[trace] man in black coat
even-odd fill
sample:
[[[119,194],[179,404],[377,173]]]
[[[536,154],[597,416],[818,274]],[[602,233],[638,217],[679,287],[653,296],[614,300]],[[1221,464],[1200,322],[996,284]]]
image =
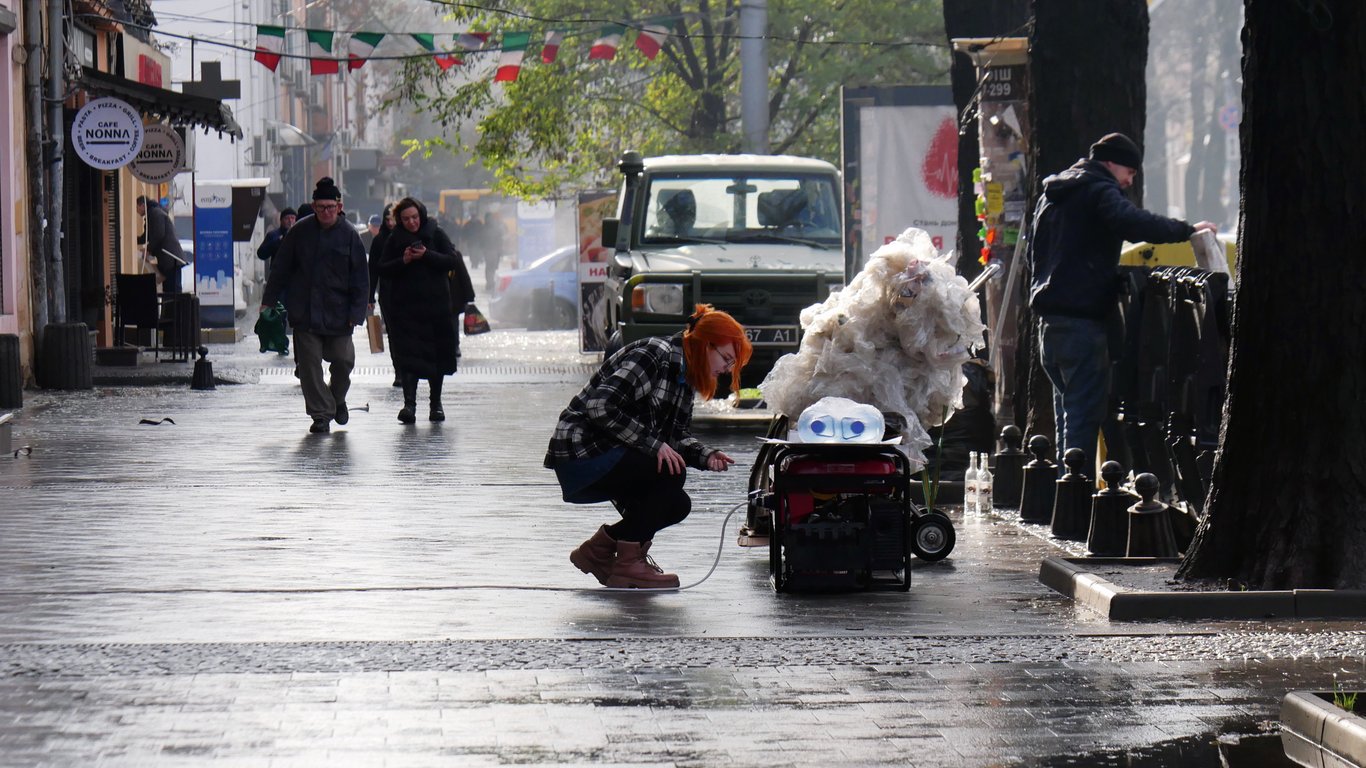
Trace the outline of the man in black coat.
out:
[[[1119,260],[1123,241],[1169,243],[1189,239],[1197,229],[1218,230],[1214,224],[1203,220],[1195,225],[1154,214],[1135,206],[1122,192],[1131,186],[1142,164],[1142,151],[1131,139],[1120,133],[1110,133],[1091,146],[1089,156],[1063,172],[1046,178],[1036,210],[1028,257],[1031,270],[1030,307],[1037,316],[1041,363],[1053,387],[1057,453],[1060,458],[1068,448],[1082,448],[1092,466],[1109,396],[1109,355],[1106,323],[1115,310],[1120,289]]]
[[[328,433],[332,419],[343,425],[350,419],[346,399],[355,358],[352,330],[364,322],[369,294],[368,264],[359,235],[342,217],[341,192],[330,177],[319,179],[313,194],[313,216],[298,221],[283,238],[270,272],[262,300],[262,310],[273,306],[285,291],[286,307],[293,331],[296,363],[308,414],[312,419],[311,433]],[[322,361],[330,363],[330,382],[323,379]]]
[[[187,263],[170,217],[155,200],[149,201],[144,195],[135,199],[138,215],[146,219],[144,233],[138,239],[138,245],[146,245],[146,257],[149,262],[154,262],[161,284],[163,293],[182,293],[181,268]]]

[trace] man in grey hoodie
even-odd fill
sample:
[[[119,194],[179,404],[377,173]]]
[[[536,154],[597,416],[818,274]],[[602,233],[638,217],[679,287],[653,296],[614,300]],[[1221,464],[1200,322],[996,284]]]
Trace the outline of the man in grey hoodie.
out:
[[[1084,450],[1092,467],[1108,400],[1110,367],[1106,323],[1115,308],[1120,290],[1119,259],[1123,242],[1171,243],[1189,239],[1196,230],[1218,228],[1206,220],[1193,225],[1146,211],[1133,204],[1122,192],[1130,187],[1142,164],[1142,151],[1128,136],[1111,132],[1092,145],[1088,156],[1064,171],[1045,179],[1035,214],[1027,261],[1031,269],[1030,306],[1037,317],[1041,362],[1053,388],[1058,457],[1071,447]]]

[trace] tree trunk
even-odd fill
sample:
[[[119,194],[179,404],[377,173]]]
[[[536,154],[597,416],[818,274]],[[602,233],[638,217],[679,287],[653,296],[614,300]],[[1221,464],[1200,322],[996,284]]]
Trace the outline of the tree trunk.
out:
[[[954,53],[951,74],[953,95],[959,117],[958,180],[958,228],[956,245],[959,271],[970,279],[982,270],[977,258],[982,246],[978,233],[979,225],[975,210],[976,193],[971,173],[979,164],[979,126],[976,117],[977,71],[970,57],[964,53]],[[944,0],[943,7],[946,34],[949,39],[1023,35],[1023,28],[1028,19],[1028,0]]]
[[[1366,274],[1355,261],[1362,248],[1355,234],[1366,212],[1361,180],[1366,174],[1366,151],[1360,138],[1366,111],[1366,5],[1354,0],[1314,0],[1290,4],[1279,0],[1245,0],[1243,118],[1240,131],[1243,230],[1241,234],[1228,390],[1206,517],[1177,575],[1184,577],[1229,577],[1253,589],[1320,588],[1366,588],[1366,410],[1362,398],[1366,381]]]
[[[1148,20],[1145,0],[1033,0],[1034,24],[1030,42],[1030,89],[1033,99],[1029,171],[1031,179],[1030,200],[1036,200],[1043,178],[1063,170],[1088,153],[1089,145],[1107,133],[1119,131],[1139,142],[1144,138]],[[1026,425],[1026,434],[1044,434],[1053,439],[1052,391],[1038,363],[1037,339],[1031,314],[1021,318],[1023,336],[1017,363],[1016,392],[1028,392],[1028,397],[1016,397],[1018,422]],[[1137,203],[1141,201],[1141,174],[1128,194]]]

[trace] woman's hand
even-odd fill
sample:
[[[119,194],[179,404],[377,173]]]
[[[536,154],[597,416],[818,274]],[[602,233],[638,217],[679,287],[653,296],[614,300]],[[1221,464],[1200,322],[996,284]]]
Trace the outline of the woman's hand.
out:
[[[730,466],[736,462],[724,452],[716,451],[707,458],[707,468],[712,471],[722,472],[727,471]]]
[[[657,470],[664,473],[667,468],[667,473],[672,475],[682,473],[685,469],[686,465],[682,456],[667,443],[662,443],[657,455]]]

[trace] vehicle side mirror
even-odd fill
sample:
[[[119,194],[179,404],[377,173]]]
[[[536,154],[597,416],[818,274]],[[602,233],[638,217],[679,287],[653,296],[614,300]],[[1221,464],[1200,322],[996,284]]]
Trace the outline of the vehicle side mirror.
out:
[[[616,249],[619,226],[619,219],[615,218],[603,218],[601,222],[602,232],[602,242],[603,246],[613,250]]]

